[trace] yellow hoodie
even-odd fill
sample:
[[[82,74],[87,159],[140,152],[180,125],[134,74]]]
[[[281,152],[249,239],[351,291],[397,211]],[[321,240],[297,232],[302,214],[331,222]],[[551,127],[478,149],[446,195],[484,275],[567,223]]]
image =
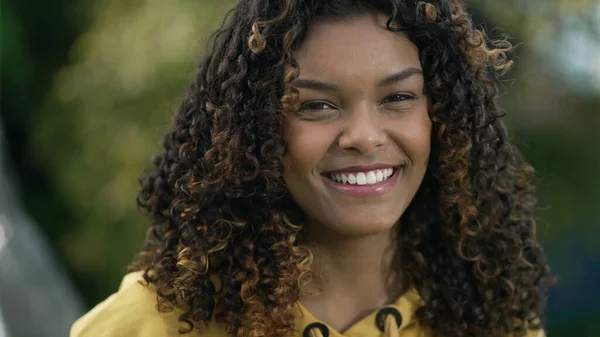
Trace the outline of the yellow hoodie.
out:
[[[138,281],[142,280],[141,272],[128,274],[123,280],[118,291],[99,304],[72,325],[70,337],[166,337],[179,336],[178,330],[181,327],[176,313],[159,313],[156,308],[156,293],[149,287],[141,285]],[[384,307],[357,322],[342,334],[336,331],[325,323],[317,321],[299,302],[293,308],[296,330],[294,337],[425,337],[430,335],[430,330],[419,324],[414,314],[417,308],[423,304],[422,300],[414,289],[404,294],[393,304]],[[230,337],[223,328],[215,324],[209,324],[208,328],[202,332],[195,330],[183,336],[194,337]],[[545,337],[544,331],[530,331],[527,337]]]

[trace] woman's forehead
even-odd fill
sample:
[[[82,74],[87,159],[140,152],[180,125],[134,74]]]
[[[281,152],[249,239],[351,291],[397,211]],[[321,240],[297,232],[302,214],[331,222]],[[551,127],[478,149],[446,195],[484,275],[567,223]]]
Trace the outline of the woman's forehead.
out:
[[[306,38],[295,53],[295,57],[300,67],[300,76],[316,77],[343,76],[353,77],[360,74],[369,73],[378,78],[382,77],[409,67],[420,68],[418,49],[403,33],[392,32],[387,29],[385,25],[387,18],[384,14],[365,14],[338,20],[328,20],[324,19],[316,22],[310,27]]]

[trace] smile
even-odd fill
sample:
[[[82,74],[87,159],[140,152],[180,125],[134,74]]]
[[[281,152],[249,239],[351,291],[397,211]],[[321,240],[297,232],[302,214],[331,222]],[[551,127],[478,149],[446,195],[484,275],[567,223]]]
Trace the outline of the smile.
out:
[[[377,169],[359,172],[340,172],[328,173],[321,175],[327,186],[341,193],[357,197],[364,197],[381,195],[386,193],[396,185],[398,178],[404,170],[404,165],[398,167]]]
[[[352,185],[373,185],[381,182],[388,179],[392,176],[394,172],[394,168],[387,168],[389,169],[373,170],[365,172],[351,173],[333,173],[328,175],[328,178],[337,182],[340,183]]]

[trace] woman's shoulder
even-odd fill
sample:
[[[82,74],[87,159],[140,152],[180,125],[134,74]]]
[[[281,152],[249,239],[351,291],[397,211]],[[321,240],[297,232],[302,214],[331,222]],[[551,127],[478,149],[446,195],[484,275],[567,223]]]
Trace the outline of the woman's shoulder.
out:
[[[70,337],[159,337],[180,336],[179,330],[186,327],[179,322],[177,310],[167,313],[159,312],[157,308],[157,295],[152,286],[147,286],[143,280],[141,272],[135,272],[125,276],[117,292],[111,295],[88,312],[74,323],[71,329]],[[182,336],[193,337],[229,337],[224,329],[211,322],[205,331],[194,330]],[[526,337],[546,337],[543,330],[529,332]]]
[[[179,328],[186,328],[178,320],[177,311],[166,313],[159,312],[157,308],[157,295],[154,289],[143,282],[142,272],[135,272],[125,276],[117,292],[111,295],[88,312],[74,323],[71,329],[70,337],[126,337],[179,336]],[[205,331],[201,332],[195,330],[186,335],[190,337],[224,337],[229,336],[213,322]]]

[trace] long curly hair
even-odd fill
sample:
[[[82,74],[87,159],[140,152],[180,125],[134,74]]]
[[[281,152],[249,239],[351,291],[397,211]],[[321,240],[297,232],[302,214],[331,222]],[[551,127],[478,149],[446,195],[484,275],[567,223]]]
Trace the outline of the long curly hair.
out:
[[[405,34],[418,48],[425,79],[433,126],[431,159],[422,185],[400,221],[397,264],[406,282],[415,286],[425,302],[416,314],[420,323],[438,334],[448,336],[523,336],[527,329],[539,328],[543,321],[543,288],[548,270],[541,247],[537,244],[532,179],[534,171],[508,138],[493,79],[510,69],[512,44],[505,39],[489,40],[482,30],[476,29],[460,0],[242,0],[227,14],[221,27],[210,39],[210,46],[174,120],[174,128],[163,138],[164,151],[154,159],[155,169],[140,178],[143,187],[137,197],[138,205],[152,217],[147,239],[135,266],[157,290],[160,312],[181,308],[179,320],[187,324],[187,331],[204,328],[212,318],[234,336],[286,336],[294,330],[291,309],[311,277],[312,251],[301,242],[303,227],[302,212],[290,196],[284,183],[281,159],[287,148],[279,130],[282,113],[294,109],[299,92],[290,84],[298,75],[298,66],[292,55],[315,20],[346,18],[365,13],[383,13],[389,16],[387,28],[394,33]]]

